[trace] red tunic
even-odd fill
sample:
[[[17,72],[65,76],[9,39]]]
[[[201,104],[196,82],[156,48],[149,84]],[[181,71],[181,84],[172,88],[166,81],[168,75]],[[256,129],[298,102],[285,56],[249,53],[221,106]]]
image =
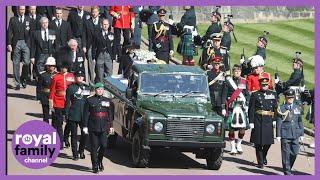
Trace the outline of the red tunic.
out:
[[[259,75],[260,76],[259,74],[255,74],[251,73],[247,78],[248,88],[249,92],[256,91],[260,90]],[[263,72],[262,74],[269,76],[269,89],[272,90],[273,90],[273,85],[272,78],[270,74],[270,73]]]
[[[75,80],[74,76],[72,73],[68,73],[62,74],[64,73],[58,73],[52,77],[51,85],[50,86],[49,103],[49,105],[51,101],[53,108],[64,108],[65,104],[65,100],[66,90],[70,84],[72,84]]]
[[[113,20],[112,25],[114,28],[126,29],[130,29],[131,27],[131,23],[134,17],[134,13],[130,11],[131,6],[111,6],[110,9],[110,15],[113,16]],[[114,13],[116,13],[120,15],[120,19],[119,17],[118,19],[114,17]]]

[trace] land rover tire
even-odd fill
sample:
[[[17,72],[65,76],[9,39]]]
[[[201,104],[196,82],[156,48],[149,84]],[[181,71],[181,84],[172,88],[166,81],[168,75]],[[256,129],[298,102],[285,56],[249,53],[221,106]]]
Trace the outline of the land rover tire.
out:
[[[143,143],[142,138],[139,133],[139,130],[137,130],[134,135],[132,140],[131,155],[134,167],[141,167],[143,168],[148,166],[150,157],[150,150],[149,150],[143,148]]]
[[[223,158],[223,148],[213,148],[211,149],[212,148],[208,149],[206,160],[207,164],[207,168],[211,170],[219,170],[222,164]]]

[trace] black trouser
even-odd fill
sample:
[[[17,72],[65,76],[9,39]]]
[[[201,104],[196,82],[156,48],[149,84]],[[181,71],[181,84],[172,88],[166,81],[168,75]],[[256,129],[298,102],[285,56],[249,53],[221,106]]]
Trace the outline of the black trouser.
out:
[[[103,157],[106,147],[106,141],[107,139],[106,132],[91,132],[89,129],[89,135],[91,146],[91,160],[93,168],[97,168],[99,162],[102,162]],[[98,150],[99,148],[99,152]]]
[[[64,137],[63,138],[65,139],[63,139],[65,142],[68,141],[70,133],[71,133],[71,128],[69,122],[70,121],[68,121],[65,126],[64,129]]]
[[[42,104],[43,117],[43,121],[47,122],[49,125],[49,117],[50,119],[49,110],[49,105],[45,104]]]
[[[297,156],[299,152],[299,147],[300,147],[299,143],[299,139],[288,139],[282,138],[281,141],[281,146],[282,162],[283,170],[285,175],[291,175],[291,170],[293,166]]]
[[[256,154],[258,165],[263,165],[263,161],[266,160],[266,157],[269,149],[271,145],[261,145],[255,144]]]
[[[69,126],[71,130],[71,143],[73,156],[78,156],[78,153],[83,153],[85,148],[86,140],[86,135],[82,130],[82,124],[81,126],[80,122],[72,121],[68,121]],[[77,139],[77,132],[78,126],[79,126],[81,130],[81,134],[79,148],[78,150]]]
[[[130,44],[130,29],[126,29],[114,28],[114,41],[113,50],[117,56],[118,60],[120,58],[121,54],[121,32],[122,30],[124,40],[123,42],[123,46]]]
[[[62,108],[54,108],[54,116],[55,116],[52,123],[54,128],[56,129],[60,138],[61,147],[63,147],[63,127],[62,129],[63,121],[63,115],[64,109]]]
[[[151,38],[152,34],[154,25],[152,24],[148,24],[148,42],[149,40],[148,49],[149,51],[153,51],[153,49],[152,36]]]

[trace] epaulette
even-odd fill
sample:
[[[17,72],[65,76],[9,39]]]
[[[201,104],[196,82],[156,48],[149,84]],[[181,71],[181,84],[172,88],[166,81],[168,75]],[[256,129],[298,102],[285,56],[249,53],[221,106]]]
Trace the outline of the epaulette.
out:
[[[42,74],[46,72],[47,71],[42,71],[38,74]]]

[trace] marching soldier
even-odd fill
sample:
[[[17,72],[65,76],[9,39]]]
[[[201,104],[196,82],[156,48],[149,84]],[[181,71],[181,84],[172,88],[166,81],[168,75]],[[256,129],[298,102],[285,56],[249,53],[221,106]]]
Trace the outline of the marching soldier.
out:
[[[177,24],[178,29],[182,29],[183,30],[183,34],[181,36],[181,40],[178,46],[178,53],[179,53],[183,56],[183,60],[182,64],[185,65],[195,66],[195,62],[193,58],[195,50],[195,46],[193,38],[194,36],[198,35],[196,31],[196,16],[195,11],[193,6],[183,6],[184,10],[186,10],[186,11],[181,18],[181,22]]]
[[[224,57],[223,60],[225,67],[225,71],[229,71],[230,68],[229,53],[231,45],[231,36],[230,34],[232,30],[233,32],[234,27],[233,23],[232,23],[229,18],[228,21],[225,21],[222,29],[223,33],[221,41],[221,53],[223,56]]]
[[[31,62],[35,62],[37,69],[37,73],[44,71],[44,65],[48,57],[53,56],[57,49],[58,48],[59,40],[56,36],[56,32],[48,28],[48,24],[49,22],[47,17],[41,17],[40,22],[41,26],[41,30],[37,30],[34,34],[33,41],[32,39],[31,56]]]
[[[153,24],[152,38],[151,38],[153,46],[153,48],[152,48],[156,54],[157,58],[164,61],[168,64],[169,64],[170,56],[173,56],[174,52],[173,42],[170,25],[163,20],[165,20],[166,10],[164,9],[159,9],[157,12],[159,17],[159,21]]]
[[[160,8],[160,6],[149,6],[150,16],[148,18],[146,23],[148,27],[148,39],[149,45],[148,50],[150,51],[154,51],[153,48],[153,44],[151,43],[152,41],[152,34],[154,27],[154,25],[153,24],[159,21],[159,16],[158,18],[157,12]]]
[[[60,66],[60,72],[54,75],[52,79],[50,87],[49,102],[49,108],[54,112],[53,125],[56,129],[60,137],[61,145],[61,149],[63,149],[63,141],[64,139],[62,126],[63,124],[63,117],[65,105],[65,101],[66,91],[69,85],[73,83],[74,81],[74,76],[72,73],[68,73],[69,64],[67,62],[63,62]]]
[[[212,57],[210,65],[208,66],[209,70],[207,72],[208,77],[210,94],[212,107],[215,112],[219,115],[222,116],[226,116],[225,101],[226,97],[224,96],[227,94],[223,93],[226,89],[225,74],[222,70],[221,72],[220,66],[222,59],[222,58],[218,56],[213,56],[215,57]]]
[[[263,70],[264,64],[264,60],[260,55],[256,55],[249,58],[252,69],[252,73],[247,77],[248,87],[249,92],[252,93],[252,92],[260,90],[261,85],[260,87],[259,78],[261,76],[268,76],[269,82],[268,80],[269,84],[268,88],[273,89],[272,77],[271,77],[270,73],[264,72]]]
[[[210,65],[211,58],[215,56],[219,56],[223,61],[223,56],[221,53],[221,42],[222,34],[220,33],[214,33],[210,35],[210,40],[208,40],[202,53],[200,65],[204,70],[208,70],[208,65]],[[224,65],[225,64],[221,63],[220,69],[224,71]]]
[[[268,44],[267,38],[266,38],[269,33],[270,32],[264,31],[264,35],[262,36],[260,36],[258,37],[257,48],[255,55],[261,55],[259,56],[263,57],[264,60],[266,60],[266,50],[267,42]]]
[[[69,22],[66,21],[62,19],[63,15],[63,9],[61,8],[56,8],[55,11],[55,19],[51,21],[50,20],[49,29],[50,29],[54,30],[57,36],[58,39],[59,37],[59,41],[58,48],[62,47],[67,45],[68,41],[72,38],[71,26],[70,26]]]
[[[297,156],[299,152],[299,141],[303,140],[304,133],[304,129],[301,116],[301,107],[294,103],[295,94],[295,90],[290,89],[285,92],[285,104],[281,105],[278,109],[277,120],[276,136],[278,141],[282,140],[281,141],[281,147],[282,161],[283,171],[285,175],[292,175],[291,170],[293,166]]]
[[[142,26],[142,22],[140,18],[140,12],[143,10],[143,6],[133,6],[134,20],[134,27],[132,35],[132,41],[134,44],[136,49],[140,49],[141,43],[141,34]]]
[[[84,30],[84,26],[85,20],[89,19],[90,18],[90,14],[88,12],[84,11],[84,6],[77,6],[77,9],[70,11],[67,21],[70,23],[72,34],[72,38],[75,39],[78,43],[78,48],[82,49],[84,47],[83,45],[83,41],[85,37]]]
[[[221,17],[221,15],[217,10],[213,12],[212,11],[211,19],[211,23],[212,23],[208,28],[205,35],[202,38],[202,40],[205,44],[209,38],[210,40],[210,36],[215,33],[220,33],[222,29],[220,21]]]
[[[226,78],[226,90],[222,92],[226,94],[227,99],[226,100],[227,115],[226,120],[226,130],[229,130],[229,138],[231,145],[231,154],[234,155],[238,153],[240,154],[244,153],[241,146],[242,140],[245,134],[245,130],[250,128],[249,127],[248,119],[247,115],[248,111],[248,107],[250,95],[247,88],[247,82],[245,78],[241,77],[241,65],[235,64],[232,69],[233,75],[232,77],[228,76]],[[237,144],[236,143],[235,135],[235,131],[238,131],[238,135]]]
[[[46,71],[40,72],[40,75],[37,84],[37,99],[40,100],[41,106],[42,104],[43,117],[43,121],[49,123],[49,100],[50,86],[52,77],[57,73],[55,69],[56,63],[54,58],[53,57],[49,57],[45,63]]]
[[[29,73],[30,55],[30,45],[31,35],[30,23],[31,21],[29,17],[25,15],[25,6],[18,6],[18,16],[11,17],[9,23],[7,37],[7,48],[8,52],[11,52],[11,58],[13,62],[13,72],[15,87],[16,90],[20,90],[20,86],[26,87],[26,81],[28,77]],[[20,64],[21,60],[23,62],[22,71],[20,76]]]
[[[110,15],[113,17],[112,26],[114,29],[114,36],[115,36],[113,49],[118,59],[119,60],[121,53],[121,43],[120,45],[121,39],[121,33],[122,33],[124,41],[123,42],[123,46],[128,45],[130,42],[130,33],[131,29],[133,32],[135,26],[134,19],[134,14],[132,11],[132,6],[110,6]]]
[[[267,163],[267,154],[270,147],[274,142],[273,126],[275,126],[277,106],[277,96],[275,91],[269,90],[270,78],[267,74],[263,74],[259,76],[259,80],[261,88],[257,91],[252,93],[250,99],[249,108],[248,112],[249,116],[250,128],[252,128],[250,142],[255,144],[256,154],[258,166],[256,167],[263,168]]]
[[[86,137],[85,133],[81,130],[81,135],[79,148],[78,149],[77,140],[77,131],[78,125],[82,130],[84,121],[83,114],[83,110],[85,102],[87,98],[90,94],[90,88],[89,86],[85,84],[84,80],[85,74],[83,71],[80,70],[75,72],[75,83],[71,84],[68,88],[66,92],[65,112],[66,116],[67,122],[69,125],[71,132],[71,143],[73,158],[73,160],[78,160],[79,156],[78,154],[80,154],[80,159],[85,159],[84,150],[86,142]]]
[[[101,30],[102,18],[99,17],[99,6],[92,6],[91,9],[91,18],[85,21],[84,28],[85,33],[85,38],[83,50],[86,54],[86,58],[88,61],[88,68],[89,80],[90,84],[94,85],[95,71],[95,64],[93,60],[92,53],[92,48],[93,44],[94,36],[96,32]]]
[[[95,82],[102,82],[103,79],[105,74],[110,77],[113,73],[113,63],[112,59],[114,58],[114,53],[112,50],[113,43],[114,39],[114,35],[113,33],[109,31],[109,23],[108,19],[103,19],[102,24],[102,29],[98,31],[94,34],[92,48],[92,58],[95,63],[96,61],[95,70],[96,75],[95,80]],[[120,63],[119,71],[121,68],[121,61]]]
[[[104,85],[101,83],[95,83],[95,95],[89,96],[86,101],[84,108],[84,125],[83,132],[87,134],[89,131],[89,136],[91,144],[91,156],[92,168],[94,173],[98,173],[99,169],[101,171],[105,170],[102,161],[103,161],[103,157],[106,147],[107,131],[107,127],[113,120],[113,107],[111,99],[103,96],[104,90]],[[99,148],[99,153],[98,151]]]

